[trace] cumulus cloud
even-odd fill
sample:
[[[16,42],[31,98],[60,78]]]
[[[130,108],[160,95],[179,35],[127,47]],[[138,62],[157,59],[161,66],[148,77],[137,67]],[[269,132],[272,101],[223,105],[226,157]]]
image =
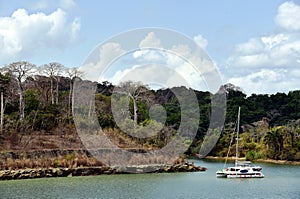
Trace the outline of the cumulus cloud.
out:
[[[29,14],[27,10],[23,9],[18,9],[9,17],[0,17],[0,55],[1,53],[0,62],[6,64],[6,63],[16,59],[23,59],[37,52],[43,48],[52,48],[61,49],[65,48],[72,43],[78,38],[78,33],[81,26],[80,18],[69,19],[67,13],[59,8],[48,15],[44,13],[40,12]]]
[[[208,44],[208,42],[202,35],[198,35],[194,37],[194,41],[201,47],[204,49],[205,49]]]
[[[227,74],[227,81],[243,88],[248,93],[262,92],[263,91],[267,93],[279,91],[288,91],[292,89],[299,89],[299,79],[300,61],[300,6],[292,2],[286,2],[279,6],[277,15],[275,17],[276,24],[280,29],[282,31],[259,37],[251,38],[246,42],[236,45],[234,53],[227,60],[228,69],[240,76],[239,77],[231,78],[229,77],[233,74]],[[298,74],[298,78],[290,78],[297,74]],[[290,71],[295,70],[292,75]],[[277,80],[274,82],[270,81],[272,80]]]
[[[111,61],[125,53],[125,51],[124,51],[119,43],[112,42],[102,45],[99,49],[98,54],[94,55],[96,57],[90,57],[84,65],[80,67],[80,70],[84,72],[86,78],[93,81],[103,81],[107,79],[103,79],[99,80],[103,74],[100,73],[106,69],[104,68],[108,67]],[[92,60],[96,60],[97,61],[92,61]],[[121,74],[116,74],[119,75]]]
[[[126,53],[126,52],[119,43],[107,43],[101,46],[98,56],[99,60],[95,63],[86,64],[81,68],[87,74],[89,79],[97,81],[100,75],[99,71],[106,67],[105,74],[101,74],[101,81],[107,80],[115,84],[129,80],[136,81],[140,81],[146,84],[156,84],[161,87],[185,86],[201,90],[207,90],[202,75],[215,68],[206,56],[199,54],[199,52],[188,45],[183,45],[179,44],[175,45],[171,45],[165,49],[159,37],[154,32],[150,32],[138,42],[139,49],[133,52]],[[107,59],[111,61],[120,56],[120,59],[113,61],[113,63],[108,63]],[[194,67],[197,66],[198,70]],[[216,86],[219,88],[220,85]]]
[[[139,45],[140,48],[145,48],[143,47],[152,48],[150,47],[155,48],[160,48],[162,47],[160,39],[158,38],[157,37],[154,32],[149,32],[151,33],[148,33],[146,37],[142,40],[141,41]]]
[[[162,64],[168,67],[172,71],[173,76],[169,76],[169,87],[176,85],[176,79],[177,81],[177,85],[183,85],[187,87],[190,87],[201,90],[207,90],[203,77],[205,73],[206,74],[213,71],[215,67],[209,57],[201,51],[201,52],[194,49],[189,45],[185,44],[178,44],[173,46],[169,49],[165,49],[168,51],[152,49],[142,50],[137,51],[133,53],[134,58],[139,58],[139,63],[157,63]],[[155,33],[149,33],[140,43],[139,47],[147,47],[152,46],[158,48],[163,48],[160,39],[156,37]],[[194,42],[198,44],[200,47],[205,48],[207,44],[207,40],[200,35],[194,36]],[[162,67],[161,71],[157,70],[153,73],[150,74],[154,76],[159,76],[166,80],[166,77],[163,78],[160,74],[166,73],[166,69]],[[177,77],[180,75],[181,79]],[[181,81],[183,78],[185,82]],[[149,77],[145,77],[146,80]],[[215,92],[215,89],[211,92]],[[216,86],[219,88],[220,85]]]
[[[287,2],[286,2],[280,5],[278,9],[278,13],[276,17],[275,16],[275,21],[277,24],[279,26],[287,30],[296,31],[300,30],[300,6],[291,1]]]
[[[260,94],[273,93],[294,90],[299,89],[299,81],[300,69],[289,70],[283,69],[262,69],[255,72],[242,76],[230,78],[228,81],[243,88],[246,92],[249,95],[253,93]]]
[[[228,60],[228,64],[233,67],[248,67],[252,68],[271,67],[278,67],[295,66],[299,65],[300,45],[300,34],[296,33],[281,33],[273,35],[255,38],[252,38],[247,42],[237,45],[235,52]]]

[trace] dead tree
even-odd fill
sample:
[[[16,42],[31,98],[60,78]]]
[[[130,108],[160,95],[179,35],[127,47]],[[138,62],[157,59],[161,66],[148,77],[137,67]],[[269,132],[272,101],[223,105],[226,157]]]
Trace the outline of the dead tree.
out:
[[[83,72],[78,69],[80,68],[74,67],[70,68],[65,68],[65,72],[70,81],[70,88],[68,104],[68,116],[72,115],[71,114],[71,107],[72,101],[73,89],[74,79],[77,78],[81,78],[83,76]],[[73,110],[72,111],[73,113]]]
[[[50,86],[51,100],[51,104],[54,104],[54,79],[56,82],[56,98],[55,103],[58,104],[58,94],[59,80],[59,76],[62,74],[64,67],[62,64],[56,62],[52,62],[48,64],[45,64],[42,68],[42,74],[43,74],[47,75],[50,79]]]
[[[29,62],[25,61],[17,61],[19,62],[14,62],[6,66],[2,69],[11,75],[11,77],[15,78],[17,83],[19,98],[19,108],[20,120],[21,122],[24,118],[25,114],[24,115],[25,106],[25,102],[24,98],[25,92],[25,87],[24,83],[27,77],[28,77],[34,73],[36,68],[35,65]]]

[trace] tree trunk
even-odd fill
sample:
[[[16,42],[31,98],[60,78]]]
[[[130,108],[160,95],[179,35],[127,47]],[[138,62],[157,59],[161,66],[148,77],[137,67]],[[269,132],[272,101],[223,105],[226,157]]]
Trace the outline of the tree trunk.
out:
[[[25,115],[24,113],[25,109],[24,94],[24,90],[22,86],[20,86],[20,94],[19,98],[20,102],[19,101],[20,120],[21,121],[23,120]]]
[[[133,99],[134,113],[134,124],[137,125],[137,118],[138,120],[137,115],[137,104],[135,99]]]
[[[89,119],[90,118],[92,113],[92,100],[90,100],[89,109],[88,114]]]
[[[57,77],[56,82],[56,103],[58,106],[58,101],[59,99],[58,100],[59,94],[59,88],[58,90],[59,86],[59,77]]]
[[[3,92],[1,92],[1,112],[0,116],[1,114],[0,119],[0,133],[4,132],[3,131],[3,124],[4,110],[4,105]]]
[[[130,93],[128,94],[131,99],[132,99],[133,103],[133,109],[134,123],[135,127],[137,124],[137,108],[138,110],[137,105],[135,98],[131,95],[133,94]]]
[[[54,100],[53,87],[53,79],[54,78],[50,77],[50,86],[51,100],[51,104],[54,104]]]
[[[74,105],[73,107],[74,103],[74,100],[73,91],[72,89],[71,101],[71,105],[70,103],[71,109],[71,113],[73,116],[74,110]],[[73,85],[72,83],[72,87],[73,89]]]
[[[68,116],[72,115],[71,114],[71,102],[72,92],[73,88],[71,87],[73,87],[72,82],[72,80],[70,80],[70,89],[69,93],[68,108]]]

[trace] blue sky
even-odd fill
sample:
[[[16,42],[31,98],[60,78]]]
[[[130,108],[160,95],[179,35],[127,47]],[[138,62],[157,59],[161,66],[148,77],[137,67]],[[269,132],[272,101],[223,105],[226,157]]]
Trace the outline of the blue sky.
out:
[[[175,30],[193,39],[198,38],[205,44],[203,47],[216,64],[224,83],[230,82],[243,88],[247,94],[256,93],[266,93],[287,92],[291,90],[299,89],[300,69],[300,1],[267,0],[263,1],[241,1],[237,0],[217,1],[185,1],[177,2],[168,0],[164,1],[100,1],[92,0],[88,1],[64,0],[34,0],[20,1],[16,0],[6,1],[0,0],[0,66],[8,64],[14,61],[27,60],[35,64],[40,65],[54,61],[60,62],[68,67],[81,66],[91,51],[98,45],[113,36],[125,31],[146,27],[157,27]]]

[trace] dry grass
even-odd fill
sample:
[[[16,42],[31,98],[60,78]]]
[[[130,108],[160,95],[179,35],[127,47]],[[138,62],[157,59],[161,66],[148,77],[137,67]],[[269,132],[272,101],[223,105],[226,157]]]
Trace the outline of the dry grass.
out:
[[[37,132],[25,135],[21,135],[16,133],[12,133],[0,142],[0,169],[13,169],[36,168],[44,168],[57,167],[70,168],[81,167],[104,166],[102,165],[110,166],[115,165],[124,158],[120,152],[125,151],[136,150],[130,158],[118,163],[121,165],[136,165],[159,164],[174,164],[183,163],[182,159],[175,158],[163,155],[155,154],[156,150],[160,151],[160,148],[145,142],[146,140],[132,138],[116,129],[104,129],[105,135],[118,147],[120,151],[103,152],[101,152],[99,157],[92,157],[89,153],[85,151],[80,139],[73,129],[63,129],[53,132],[53,134],[45,134],[43,135]],[[149,155],[145,155],[146,152]]]
[[[30,168],[45,168],[58,167],[69,168],[84,167],[99,166],[103,166],[103,164],[92,157],[88,157],[87,155],[83,154],[68,154],[64,156],[52,157],[47,157],[41,158],[43,157],[35,158],[23,158],[19,159],[7,158],[1,161],[0,162],[0,169],[2,170],[6,170]]]

